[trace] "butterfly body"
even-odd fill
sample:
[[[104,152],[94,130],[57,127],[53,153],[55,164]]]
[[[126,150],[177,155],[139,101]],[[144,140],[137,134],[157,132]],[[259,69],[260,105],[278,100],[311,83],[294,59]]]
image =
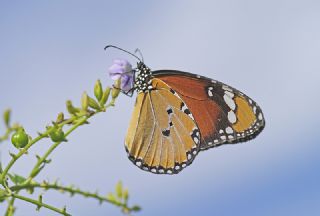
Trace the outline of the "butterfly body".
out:
[[[159,174],[176,174],[192,163],[197,154],[201,151],[224,144],[241,142],[249,140],[258,135],[264,127],[265,123],[261,109],[253,100],[241,92],[223,83],[198,75],[180,71],[170,70],[151,71],[144,63],[139,62],[135,73],[134,88],[138,94],[125,142],[125,147],[130,160],[137,166],[146,171]]]

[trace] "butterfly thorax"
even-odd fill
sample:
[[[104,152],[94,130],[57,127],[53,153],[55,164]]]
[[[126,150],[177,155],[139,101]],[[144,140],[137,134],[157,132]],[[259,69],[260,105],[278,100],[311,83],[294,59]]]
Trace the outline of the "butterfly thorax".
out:
[[[145,92],[152,89],[151,78],[152,80],[152,73],[150,69],[142,62],[138,62],[137,64],[137,68],[135,70],[136,77],[135,78],[135,88],[139,94],[140,91],[141,92]]]

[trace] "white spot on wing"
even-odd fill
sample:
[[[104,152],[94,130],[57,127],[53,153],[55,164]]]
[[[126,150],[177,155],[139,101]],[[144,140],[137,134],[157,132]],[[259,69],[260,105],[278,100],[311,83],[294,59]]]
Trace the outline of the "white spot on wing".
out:
[[[222,88],[223,89],[226,91],[233,92],[233,91],[229,86],[223,85]]]
[[[212,97],[213,95],[213,87],[209,87],[208,90],[208,96]]]
[[[231,98],[235,97],[234,96],[234,94],[228,91],[223,92]]]
[[[234,124],[235,123],[237,119],[235,114],[232,110],[228,112],[228,119],[230,123]]]
[[[227,127],[226,130],[226,131],[228,134],[232,134],[233,133],[233,129],[231,127]]]
[[[264,119],[263,118],[262,113],[259,113],[258,118],[260,120]]]
[[[231,98],[230,98],[226,93],[223,97],[226,103],[230,108],[230,109],[235,110],[236,106],[236,105],[233,99]]]

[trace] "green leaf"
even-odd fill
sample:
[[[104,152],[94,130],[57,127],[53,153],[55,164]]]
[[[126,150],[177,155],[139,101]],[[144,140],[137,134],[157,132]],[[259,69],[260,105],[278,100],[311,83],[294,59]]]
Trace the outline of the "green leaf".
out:
[[[18,184],[16,185],[24,183],[26,180],[26,178],[17,174],[13,174],[13,175],[8,173],[8,175],[10,179],[13,183]]]
[[[131,210],[137,212],[141,210],[141,207],[136,205],[132,207]]]

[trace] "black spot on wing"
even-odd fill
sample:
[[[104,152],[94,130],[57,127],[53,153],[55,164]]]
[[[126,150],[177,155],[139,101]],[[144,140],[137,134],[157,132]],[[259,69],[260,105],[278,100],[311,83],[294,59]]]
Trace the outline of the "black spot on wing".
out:
[[[170,136],[170,130],[168,129],[166,129],[162,131],[162,134],[167,137]]]

